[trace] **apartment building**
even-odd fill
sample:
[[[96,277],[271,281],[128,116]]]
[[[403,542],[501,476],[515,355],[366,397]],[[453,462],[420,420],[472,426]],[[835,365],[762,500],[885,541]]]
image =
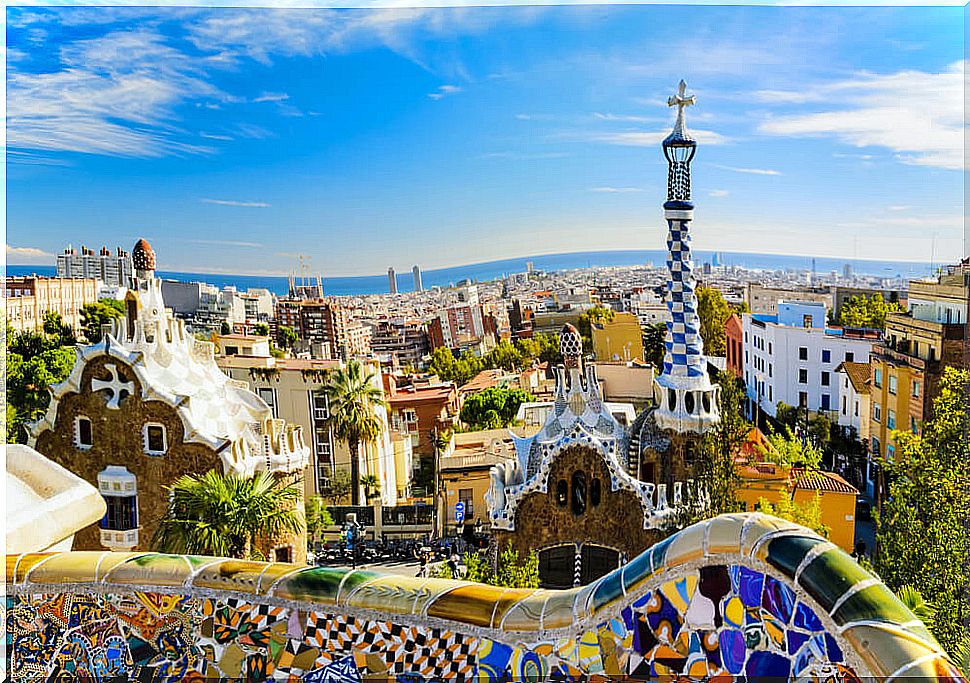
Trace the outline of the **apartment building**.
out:
[[[118,247],[113,253],[104,245],[96,254],[93,250],[81,245],[80,253],[72,247],[67,247],[63,253],[57,255],[56,264],[56,273],[58,278],[89,278],[98,280],[107,285],[127,288],[131,287],[133,274],[133,265],[130,253]]]
[[[336,359],[347,359],[367,356],[370,352],[370,335],[366,327],[354,319],[348,309],[336,302],[326,299],[281,299],[276,302],[276,327],[284,326],[293,328],[299,338],[306,346],[321,345],[325,358]]]
[[[55,278],[35,276],[18,277],[8,276],[5,281],[4,296],[7,318],[15,331],[42,331],[44,314],[49,311],[58,312],[65,324],[69,325],[77,336],[81,331],[81,321],[80,310],[84,305],[98,302],[99,286],[98,280],[91,278]]]

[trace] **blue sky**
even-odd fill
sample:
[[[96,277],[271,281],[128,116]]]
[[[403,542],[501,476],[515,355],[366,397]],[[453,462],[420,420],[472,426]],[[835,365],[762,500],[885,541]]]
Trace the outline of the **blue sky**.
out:
[[[9,263],[49,263],[68,243],[130,247],[140,235],[153,241],[162,270],[279,274],[292,271],[301,252],[326,276],[369,274],[421,264],[425,269],[532,254],[611,249],[663,249],[665,236],[662,214],[666,169],[659,146],[674,118],[665,101],[683,77],[697,97],[687,122],[700,143],[694,166],[696,248],[903,260],[955,260],[963,246],[963,8],[563,6],[423,9],[7,8],[7,258]]]

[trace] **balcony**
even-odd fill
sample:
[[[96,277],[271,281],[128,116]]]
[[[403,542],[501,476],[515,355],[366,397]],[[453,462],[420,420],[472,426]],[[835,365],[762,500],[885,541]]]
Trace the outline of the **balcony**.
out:
[[[129,550],[137,546],[139,542],[139,529],[134,529],[121,531],[104,529],[100,529],[100,541],[103,546],[112,550]]]

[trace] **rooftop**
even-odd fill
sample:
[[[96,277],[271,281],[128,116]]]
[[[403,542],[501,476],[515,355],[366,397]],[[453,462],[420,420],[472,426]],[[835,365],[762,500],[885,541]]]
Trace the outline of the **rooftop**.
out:
[[[849,379],[854,389],[858,393],[863,393],[867,390],[866,386],[870,380],[871,374],[871,367],[870,363],[862,363],[845,361],[836,368],[836,372],[845,372]]]

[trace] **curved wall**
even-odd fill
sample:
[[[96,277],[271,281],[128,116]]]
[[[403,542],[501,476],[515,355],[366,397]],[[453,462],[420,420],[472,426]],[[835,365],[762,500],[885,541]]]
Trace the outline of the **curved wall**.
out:
[[[618,570],[585,587],[561,591],[500,588],[464,582],[202,557],[84,552],[7,556],[8,673],[17,681],[41,681],[58,674],[104,680],[123,675],[133,679],[185,681],[224,677],[270,680],[339,681],[457,679],[563,679],[592,675],[645,677],[675,675],[727,681],[744,676],[844,680],[881,679],[963,680],[925,628],[887,589],[838,548],[801,527],[758,514],[723,516],[699,523],[659,543]]]

